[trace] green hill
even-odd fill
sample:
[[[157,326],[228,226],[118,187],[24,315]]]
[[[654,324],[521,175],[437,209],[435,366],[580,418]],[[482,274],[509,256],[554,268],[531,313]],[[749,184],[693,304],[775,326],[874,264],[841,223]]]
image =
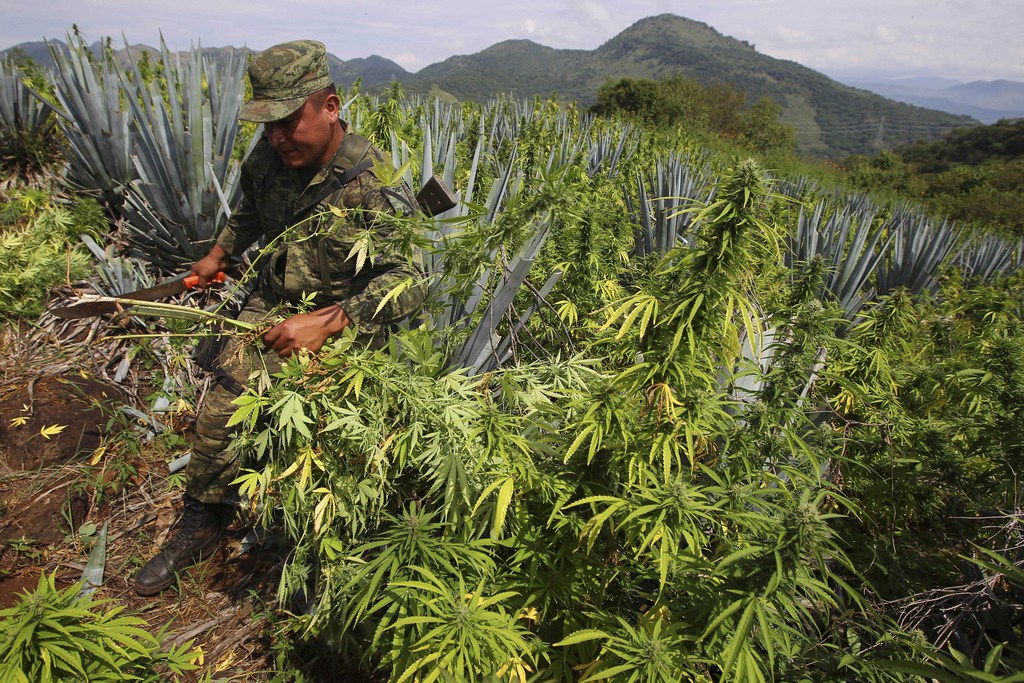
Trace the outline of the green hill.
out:
[[[330,72],[336,83],[341,84],[347,87],[359,79],[363,88],[372,89],[385,87],[394,81],[403,81],[409,78],[409,72],[396,63],[392,61],[377,55],[372,55],[366,58],[356,58],[344,62],[328,53],[328,61]]]
[[[509,92],[519,96],[546,96],[554,92],[562,99],[588,105],[595,101],[597,90],[604,82],[626,77],[656,79],[677,75],[695,78],[705,85],[717,82],[732,83],[746,92],[748,103],[766,95],[783,107],[782,120],[796,128],[800,153],[836,158],[855,153],[863,154],[920,140],[932,140],[957,127],[976,125],[973,119],[895,102],[862,90],[847,87],[805,66],[759,54],[752,44],[725,36],[706,24],[667,14],[643,19],[593,51],[552,49],[526,40],[503,41],[477,54],[454,57],[427,67],[403,82],[410,91],[426,92],[436,86],[462,99],[483,100],[497,93]]]

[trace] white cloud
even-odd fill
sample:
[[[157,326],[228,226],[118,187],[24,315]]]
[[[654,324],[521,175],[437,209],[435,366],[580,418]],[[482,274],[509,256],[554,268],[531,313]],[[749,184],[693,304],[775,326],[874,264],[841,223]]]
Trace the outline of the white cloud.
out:
[[[781,41],[787,44],[806,44],[812,41],[811,37],[808,33],[785,26],[779,26],[774,29],[774,35],[778,37]]]
[[[422,59],[412,52],[405,52],[389,58],[404,68],[408,71],[416,71],[426,65]]]
[[[874,30],[874,35],[881,43],[890,44],[896,42],[898,39],[898,32],[892,27],[885,25],[877,25]]]

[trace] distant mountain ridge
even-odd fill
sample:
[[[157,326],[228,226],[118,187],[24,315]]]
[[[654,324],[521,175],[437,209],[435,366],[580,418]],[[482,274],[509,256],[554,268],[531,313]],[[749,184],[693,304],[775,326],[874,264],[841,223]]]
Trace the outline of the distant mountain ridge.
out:
[[[808,155],[839,158],[852,154],[867,154],[921,139],[933,140],[957,127],[976,125],[976,119],[896,102],[870,92],[844,85],[803,65],[759,54],[752,44],[726,36],[706,24],[670,14],[641,19],[593,51],[550,48],[528,40],[505,40],[474,54],[454,56],[411,74],[393,61],[377,56],[345,61],[329,55],[330,70],[339,84],[346,87],[359,78],[364,90],[382,89],[397,79],[408,92],[446,93],[454,98],[481,101],[505,92],[520,97],[546,97],[554,93],[563,101],[577,101],[584,107],[594,102],[600,85],[626,77],[656,79],[677,75],[694,78],[706,85],[716,82],[732,83],[746,92],[749,103],[768,96],[782,107],[782,120],[797,129],[799,151]],[[23,43],[20,48],[43,64],[50,56],[43,43]]]
[[[974,81],[967,83],[936,83],[920,82],[913,79],[873,82],[850,82],[855,87],[862,88],[895,100],[952,113],[968,115],[990,125],[1001,119],[1024,118],[1024,83],[1006,80],[986,81]]]
[[[385,86],[396,80],[403,80],[409,78],[409,72],[393,61],[376,55],[344,61],[329,53],[327,59],[332,78],[338,83],[347,86],[361,78],[364,88],[372,89]],[[20,44],[0,52],[0,58],[14,50],[20,50],[42,66],[49,68],[54,68],[54,61],[47,42],[38,41]],[[146,45],[139,44],[115,50],[115,56],[120,66],[125,66],[131,57],[136,57],[144,51],[148,51],[152,54],[159,53],[158,49]],[[201,52],[215,59],[220,55],[241,51],[250,54],[256,51],[242,47],[226,46],[224,47],[202,47]],[[49,43],[57,49],[66,51],[68,45],[62,40],[50,40]],[[89,47],[92,52],[98,55],[103,45],[97,41]]]
[[[642,19],[594,50],[566,50],[550,48],[526,40],[504,41],[473,55],[456,56],[427,67],[402,82],[408,91],[435,92],[442,90],[458,98],[480,100],[502,91],[525,97],[546,96],[554,92],[563,100],[575,100],[586,106],[593,102],[601,85],[624,77],[658,79],[676,75],[694,78],[706,85],[716,82],[732,83],[746,92],[749,103],[768,96],[783,108],[782,120],[796,127],[799,151],[808,155],[841,158],[851,154],[867,154],[920,139],[932,140],[957,127],[977,125],[974,119],[895,102],[866,91],[852,88],[801,65],[760,54],[752,44],[723,35],[706,24],[669,14]]]

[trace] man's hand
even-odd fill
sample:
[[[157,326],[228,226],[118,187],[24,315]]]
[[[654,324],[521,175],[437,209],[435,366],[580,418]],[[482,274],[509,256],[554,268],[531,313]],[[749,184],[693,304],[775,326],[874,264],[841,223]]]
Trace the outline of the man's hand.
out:
[[[197,287],[203,290],[217,273],[227,268],[230,262],[230,255],[218,245],[215,244],[207,255],[193,265],[191,273],[198,277],[198,282]]]
[[[264,340],[279,356],[286,358],[301,348],[315,353],[321,348],[328,338],[338,334],[348,326],[350,321],[343,309],[336,304],[312,312],[297,314],[276,325],[264,335]]]

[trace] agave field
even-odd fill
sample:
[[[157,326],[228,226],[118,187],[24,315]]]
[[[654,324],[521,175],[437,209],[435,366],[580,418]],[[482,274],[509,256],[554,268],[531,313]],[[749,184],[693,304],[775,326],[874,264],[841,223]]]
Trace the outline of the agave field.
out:
[[[912,203],[887,203],[774,172],[756,159],[706,149],[551,102],[498,98],[483,105],[353,91],[343,96],[344,119],[391,154],[393,167],[376,171],[417,188],[435,173],[459,193],[459,205],[440,216],[407,218],[400,234],[424,249],[430,295],[424,310],[380,350],[360,348],[345,334],[314,356],[298,356],[237,400],[235,446],[246,453],[231,562],[260,552],[258,588],[233,593],[215,585],[223,553],[197,566],[168,594],[142,602],[125,581],[168,531],[183,479],[166,466],[187,453],[189,418],[207,382],[191,358],[197,340],[216,333],[258,336],[231,321],[230,311],[263,254],[250,252],[223,293],[133,308],[115,320],[58,321],[46,309],[84,291],[115,297],[183,271],[206,251],[238,200],[238,164],[257,131],[238,128],[246,62],[163,51],[123,66],[74,37],[43,83],[7,64],[0,73],[0,146],[6,171],[0,220],[0,300],[6,325],[0,401],[74,374],[120,386],[96,444],[70,443],[71,461],[27,471],[0,449],[3,581],[31,574],[31,586],[0,608],[0,680],[340,680],[401,681],[1024,681],[1024,546],[1018,473],[1024,470],[1024,338],[1020,244],[928,216]],[[42,491],[83,502],[60,539],[44,547],[15,532],[18,518]],[[33,423],[31,407],[12,397],[16,410],[2,425],[10,439],[32,427],[32,445],[56,438],[66,425]],[[190,629],[174,610],[205,600],[211,612]],[[216,644],[248,632],[251,659]]]

